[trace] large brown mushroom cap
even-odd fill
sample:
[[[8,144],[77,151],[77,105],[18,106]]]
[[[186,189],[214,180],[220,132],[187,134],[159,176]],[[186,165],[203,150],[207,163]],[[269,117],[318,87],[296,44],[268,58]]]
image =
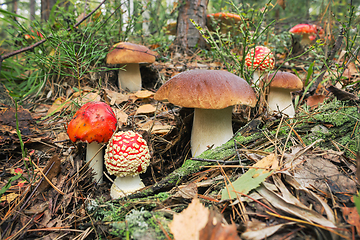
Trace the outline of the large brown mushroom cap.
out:
[[[227,71],[215,70],[201,70],[197,69],[184,72],[173,77],[164,84],[157,92],[154,97],[157,100],[167,100],[172,103],[184,107],[192,108],[215,109],[221,109],[238,104],[248,105],[252,107],[256,106],[256,97],[254,91],[245,80]]]
[[[157,53],[152,51],[148,48],[142,45],[135,44],[126,42],[121,42],[112,46],[108,54],[107,53],[106,62],[108,64],[115,64],[146,63],[153,63],[155,60]]]
[[[270,88],[279,88],[288,89],[291,91],[297,91],[302,89],[303,88],[303,84],[300,78],[299,78],[295,75],[291,73],[278,71],[274,77],[275,73],[271,74],[268,75],[267,79],[267,83],[271,82],[270,83]]]

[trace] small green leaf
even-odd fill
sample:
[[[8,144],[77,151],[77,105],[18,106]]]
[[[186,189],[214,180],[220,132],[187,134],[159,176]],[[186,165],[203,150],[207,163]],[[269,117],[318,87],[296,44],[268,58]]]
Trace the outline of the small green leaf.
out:
[[[222,191],[222,195],[221,200],[231,199],[236,198],[236,192],[241,192],[239,193],[247,194],[252,190],[258,187],[272,172],[265,172],[265,174],[263,169],[257,169],[253,168],[249,170],[235,181],[231,184],[228,184],[228,189],[225,187]],[[255,177],[254,178],[255,175],[259,175]],[[230,198],[229,195],[229,191],[230,193]]]

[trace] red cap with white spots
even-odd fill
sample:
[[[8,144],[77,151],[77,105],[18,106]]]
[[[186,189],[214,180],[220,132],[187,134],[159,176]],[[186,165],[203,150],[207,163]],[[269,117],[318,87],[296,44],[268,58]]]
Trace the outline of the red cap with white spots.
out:
[[[275,65],[275,59],[273,54],[269,48],[262,46],[256,46],[254,51],[253,47],[246,56],[245,59],[245,64],[250,68],[256,69],[260,70],[273,69]]]
[[[137,175],[145,172],[150,162],[150,156],[148,147],[145,140],[143,139],[141,135],[132,131],[128,131],[124,132],[119,132],[114,134],[110,140],[105,152],[105,164],[107,169],[109,173],[118,177],[123,177],[131,175]]]
[[[288,31],[295,34],[316,34],[317,32],[317,30],[316,25],[304,24],[297,24]]]

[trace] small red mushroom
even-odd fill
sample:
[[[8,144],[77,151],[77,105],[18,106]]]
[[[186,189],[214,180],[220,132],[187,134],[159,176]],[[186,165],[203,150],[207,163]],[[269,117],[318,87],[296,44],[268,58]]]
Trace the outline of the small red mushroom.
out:
[[[253,76],[253,82],[256,87],[258,84],[259,78],[262,72],[273,69],[275,65],[275,59],[273,54],[269,48],[262,46],[256,46],[255,49],[253,48],[249,51],[245,58],[245,63],[249,69],[253,70],[254,71]]]
[[[105,152],[105,165],[109,173],[116,176],[110,192],[112,199],[117,199],[130,194],[146,186],[140,180],[139,174],[144,173],[150,163],[150,156],[148,147],[145,140],[143,139],[141,135],[132,131],[127,131],[125,132],[118,132],[113,135],[109,142]]]
[[[324,33],[324,32],[322,28],[320,26],[308,24],[297,24],[288,31],[293,34],[302,35],[302,38],[300,44],[305,45],[310,45],[313,40],[315,40],[317,34],[319,34],[321,37]]]
[[[211,31],[215,31],[217,25],[218,26],[220,27],[220,31],[222,34],[226,34],[229,30],[230,27],[233,27],[237,29],[238,25],[242,24],[242,19],[239,15],[231,13],[227,13],[221,12],[217,13],[207,14],[207,22],[206,24],[210,32]]]
[[[103,162],[103,155],[101,151],[95,156],[96,152],[101,148],[102,144],[108,142],[112,135],[115,131],[117,126],[117,120],[115,115],[110,106],[103,102],[89,102],[84,105],[77,111],[68,125],[67,133],[71,141],[75,142],[79,141],[86,142],[87,144],[86,162],[90,161],[93,157],[92,163],[93,162],[92,166],[94,170],[95,174],[94,179],[100,183],[102,182]]]

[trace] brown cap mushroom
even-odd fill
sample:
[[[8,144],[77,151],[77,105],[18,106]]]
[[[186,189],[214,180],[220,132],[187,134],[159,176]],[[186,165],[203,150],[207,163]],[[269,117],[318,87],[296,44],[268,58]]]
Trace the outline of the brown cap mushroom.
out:
[[[152,51],[148,48],[144,46],[136,44],[125,42],[121,42],[112,46],[112,47],[107,55],[106,60],[106,64],[120,64],[121,67],[124,67],[124,70],[119,70],[118,81],[119,87],[125,90],[127,89],[132,92],[137,92],[135,91],[141,90],[142,85],[141,83],[140,64],[145,64],[154,63],[157,53]]]
[[[267,98],[269,111],[279,111],[284,114],[285,114],[291,118],[295,117],[295,110],[293,105],[292,100],[291,92],[300,90],[303,88],[303,84],[300,78],[295,75],[291,73],[278,71],[276,74],[272,74],[268,75],[267,79],[267,83],[269,86],[269,93]]]
[[[68,125],[67,129],[67,133],[72,142],[80,141],[88,143],[87,144],[86,163],[92,159],[92,166],[95,173],[94,177],[96,181],[102,182],[103,162],[103,155],[101,151],[95,156],[96,152],[102,147],[101,143],[106,143],[115,131],[117,126],[117,119],[110,106],[103,102],[88,102],[77,111]]]
[[[150,162],[150,156],[148,147],[145,140],[143,139],[141,135],[132,131],[128,131],[124,132],[119,132],[114,134],[110,140],[105,152],[105,165],[109,173],[117,177],[112,185],[110,194],[113,199],[116,199],[132,193],[144,187],[139,175],[140,174],[145,172]]]
[[[218,70],[191,70],[179,74],[167,81],[157,92],[154,97],[157,100],[167,100],[171,103],[184,107],[191,108],[195,108],[191,140],[191,148],[193,156],[199,155],[209,147],[214,145],[216,147],[221,145],[227,141],[233,136],[232,125],[232,106],[238,104],[248,105],[254,107],[256,103],[256,97],[254,92],[247,82],[243,79],[229,72]]]

